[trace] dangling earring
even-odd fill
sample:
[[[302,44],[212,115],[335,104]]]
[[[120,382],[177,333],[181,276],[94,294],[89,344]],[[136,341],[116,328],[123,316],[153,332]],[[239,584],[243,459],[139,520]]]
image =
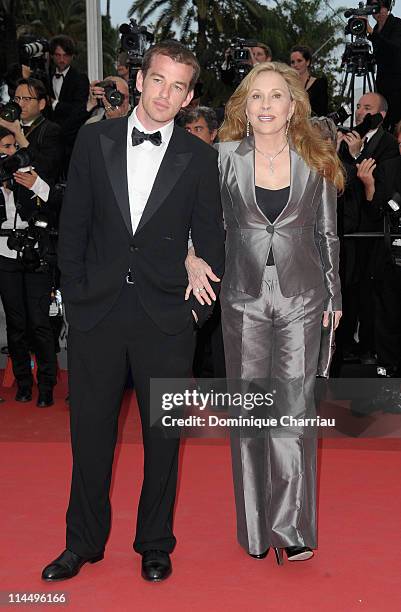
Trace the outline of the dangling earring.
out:
[[[246,136],[249,137],[250,135],[250,124],[249,120],[247,120],[246,129]]]
[[[288,137],[288,133],[290,125],[291,117],[287,119],[287,123],[285,133],[287,139]]]

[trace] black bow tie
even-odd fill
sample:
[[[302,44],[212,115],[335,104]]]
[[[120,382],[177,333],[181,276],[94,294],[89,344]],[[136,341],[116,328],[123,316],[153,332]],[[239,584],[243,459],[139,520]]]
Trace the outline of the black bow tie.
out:
[[[57,78],[55,79],[64,78],[64,74],[60,73],[56,73],[53,75]]]
[[[135,126],[132,131],[132,146],[136,146],[142,143],[146,140],[150,141],[150,142],[156,146],[160,146],[162,141],[160,130],[156,132],[147,134],[139,131]]]

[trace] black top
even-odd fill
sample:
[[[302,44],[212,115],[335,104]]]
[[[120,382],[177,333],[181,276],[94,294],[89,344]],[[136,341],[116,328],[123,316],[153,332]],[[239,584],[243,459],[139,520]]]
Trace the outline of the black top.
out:
[[[289,186],[281,189],[275,190],[266,189],[261,187],[255,186],[255,190],[256,200],[259,207],[271,223],[274,223],[285,207],[288,201],[290,188]],[[274,265],[274,259],[272,249],[270,251],[266,265]]]
[[[310,104],[311,106],[312,114],[318,116],[326,116],[328,111],[328,83],[326,77],[318,77],[306,91],[309,97]]]

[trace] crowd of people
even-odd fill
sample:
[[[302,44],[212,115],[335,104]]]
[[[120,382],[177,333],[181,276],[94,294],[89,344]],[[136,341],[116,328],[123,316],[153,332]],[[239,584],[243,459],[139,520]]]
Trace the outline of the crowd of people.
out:
[[[142,557],[142,576],[149,581],[165,580],[172,572],[170,555],[176,543],[172,522],[177,480],[179,438],[162,439],[150,428],[150,379],[204,376],[250,381],[279,380],[286,412],[297,419],[313,415],[322,326],[337,329],[339,360],[377,366],[378,376],[399,377],[401,364],[400,262],[392,236],[397,230],[400,216],[387,204],[400,194],[400,104],[395,89],[389,89],[388,38],[400,25],[383,4],[370,35],[378,58],[378,91],[365,93],[357,102],[354,129],[338,128],[328,117],[328,81],[311,73],[312,52],[304,45],[292,48],[288,65],[275,61],[270,47],[259,42],[248,49],[249,68],[227,103],[222,126],[214,109],[201,105],[200,67],[193,53],[174,40],[156,44],[146,52],[136,78],[139,102],[131,108],[127,54],[117,55],[117,74],[92,82],[73,67],[74,42],[65,35],[49,41],[52,64],[47,85],[27,73],[8,87],[8,97],[21,108],[19,118],[0,118],[0,154],[5,158],[25,149],[31,160],[3,180],[0,193],[1,229],[26,236],[17,249],[6,234],[0,236],[0,293],[6,317],[8,349],[17,385],[16,402],[32,401],[31,350],[37,358],[38,407],[51,407],[56,376],[57,334],[48,317],[52,293],[61,285],[69,329],[68,347],[73,474],[68,512],[66,550],[43,570],[42,578],[51,581],[74,577],[85,563],[102,560],[110,526],[109,492],[119,409],[129,366],[132,372],[142,423],[145,465],[134,548]],[[306,436],[303,426],[295,426],[284,435],[238,436],[231,442],[239,542],[251,556],[261,560],[272,546],[281,565],[283,549],[290,561],[308,560],[316,546],[316,436]],[[26,238],[43,220],[58,233],[58,262],[49,260],[49,244],[33,266]],[[221,71],[225,82],[234,83],[229,49]],[[65,193],[59,185],[67,177]]]

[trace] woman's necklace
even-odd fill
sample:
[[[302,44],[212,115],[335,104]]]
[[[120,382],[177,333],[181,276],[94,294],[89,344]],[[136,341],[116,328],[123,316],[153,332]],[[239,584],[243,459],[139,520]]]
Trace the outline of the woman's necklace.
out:
[[[284,150],[288,145],[287,141],[282,148],[273,156],[271,156],[265,153],[260,150],[255,146],[255,150],[269,161],[269,166],[271,175],[275,174],[274,173],[274,169],[273,162]]]

